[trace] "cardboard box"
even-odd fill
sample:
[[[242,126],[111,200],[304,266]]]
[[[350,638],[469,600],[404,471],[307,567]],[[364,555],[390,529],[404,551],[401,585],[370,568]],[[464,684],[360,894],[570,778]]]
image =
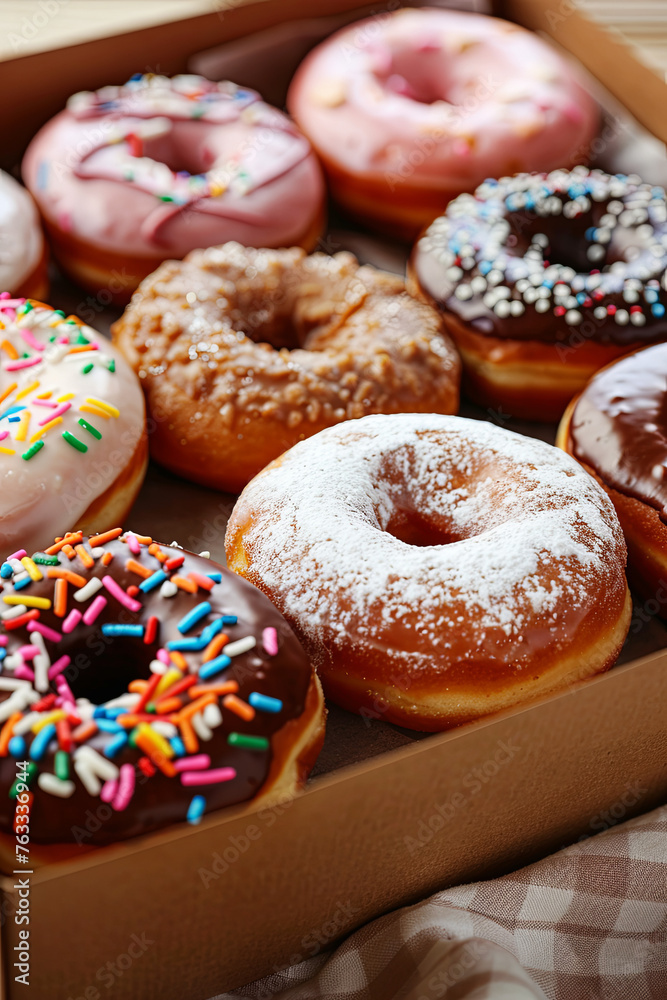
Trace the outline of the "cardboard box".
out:
[[[450,733],[424,736],[332,710],[327,741],[314,779],[303,794],[275,808],[213,813],[198,827],[177,827],[35,870],[29,877],[30,924],[17,924],[24,873],[0,875],[0,954],[3,995],[11,1000],[28,994],[32,1000],[121,997],[125,1000],[202,1000],[309,956],[370,919],[448,885],[498,875],[660,803],[667,795],[667,653],[667,629],[655,619],[658,600],[637,608],[624,658],[633,661],[557,696]],[[203,48],[312,13],[302,0],[268,0],[235,8],[222,3],[214,13],[128,35],[0,63],[0,90],[22,96],[2,108],[5,165],[13,166],[30,136],[76,89],[93,88],[147,67],[169,73],[185,69],[187,58]],[[496,12],[546,32],[588,65],[597,78],[660,140],[667,139],[664,111],[667,87],[621,44],[564,4],[547,0],[507,0]],[[158,523],[166,542],[175,537],[190,549],[208,548],[220,559],[225,522],[234,499],[196,487],[153,469],[132,515],[132,528]],[[17,983],[21,928],[30,926],[30,988]],[[354,12],[355,0],[325,0],[317,6],[320,16]],[[71,308],[86,295],[70,288]],[[192,523],[194,508],[204,520]]]

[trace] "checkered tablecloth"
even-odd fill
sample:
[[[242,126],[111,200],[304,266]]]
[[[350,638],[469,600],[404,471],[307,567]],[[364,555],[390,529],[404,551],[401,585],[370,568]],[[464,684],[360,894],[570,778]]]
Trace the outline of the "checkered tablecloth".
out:
[[[604,1000],[665,1000],[667,996],[667,806],[576,844],[544,860],[499,879],[449,889],[411,907],[396,911],[360,929],[334,951],[330,951],[217,1000],[245,997],[257,1000],[399,1000]]]

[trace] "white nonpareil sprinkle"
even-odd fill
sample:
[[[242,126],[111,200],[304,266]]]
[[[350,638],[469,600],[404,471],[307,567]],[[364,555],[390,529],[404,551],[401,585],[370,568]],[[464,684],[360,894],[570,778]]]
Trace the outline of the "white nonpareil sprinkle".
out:
[[[49,772],[43,771],[38,775],[37,782],[39,787],[47,793],[62,798],[68,798],[75,792],[75,784],[69,780],[62,780],[55,775]]]
[[[223,647],[222,652],[229,657],[233,657],[249,651],[256,646],[256,640],[254,636],[248,636],[227,644]]]
[[[207,724],[204,719],[201,712],[198,712],[191,717],[192,727],[199,738],[203,741],[208,741],[212,739],[213,733],[211,729]]]
[[[23,605],[15,605],[7,610],[0,612],[0,619],[5,620],[10,620],[13,618],[18,617],[27,612],[27,606]]]
[[[73,596],[76,601],[81,602],[85,602],[100,590],[103,585],[101,579],[93,577],[81,588],[74,592]]]
[[[205,723],[209,728],[214,729],[223,723],[223,717],[219,706],[216,702],[206,705],[203,711],[203,719]]]

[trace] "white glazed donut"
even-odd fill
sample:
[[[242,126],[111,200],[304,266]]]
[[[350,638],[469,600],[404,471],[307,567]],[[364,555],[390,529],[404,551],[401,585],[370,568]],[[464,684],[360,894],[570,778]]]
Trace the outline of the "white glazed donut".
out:
[[[77,527],[103,530],[124,519],[143,480],[148,459],[143,396],[138,381],[118,351],[95,330],[41,303],[0,297],[0,551],[4,558],[20,545],[30,554],[67,529]]]
[[[48,282],[46,270],[47,257],[44,239],[37,209],[29,193],[7,173],[0,171],[0,291],[7,291],[17,296],[29,296],[35,298],[44,298],[48,293]]]
[[[262,589],[290,621],[313,659],[330,698],[344,707],[423,731],[444,729],[563,688],[581,677],[603,671],[614,663],[630,626],[631,603],[625,579],[626,546],[614,509],[604,491],[574,460],[548,445],[483,422],[448,415],[371,415],[322,432],[292,448],[260,473],[243,491],[229,521],[226,542],[228,566]]]

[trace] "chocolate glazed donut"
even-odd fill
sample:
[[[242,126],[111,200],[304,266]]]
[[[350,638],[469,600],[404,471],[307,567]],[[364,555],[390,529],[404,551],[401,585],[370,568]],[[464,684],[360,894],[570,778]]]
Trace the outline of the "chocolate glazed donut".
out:
[[[566,411],[559,429],[558,444],[572,455],[601,482],[613,501],[626,538],[628,549],[628,576],[634,587],[649,600],[657,600],[656,612],[667,618],[667,345],[661,344],[634,353],[599,372]]]
[[[464,390],[476,401],[528,419],[551,420],[559,418],[568,402],[596,370],[638,347],[666,339],[667,204],[664,190],[641,182],[637,176],[611,175],[578,166],[572,172],[560,170],[547,174],[524,174],[484,182],[473,195],[461,195],[429,228],[414,249],[410,264],[410,287],[442,311],[447,329],[459,347],[464,366]]]
[[[0,812],[0,830],[10,832],[14,824],[17,760],[27,760],[30,790],[30,838],[37,843],[103,844],[124,839],[229,806],[291,794],[303,782],[318,752],[323,735],[323,704],[319,686],[300,644],[282,616],[258,590],[211,560],[115,530],[88,540],[74,533],[32,559],[18,552],[2,566],[3,589],[0,598],[0,657],[4,660],[0,686],[0,780],[5,790],[5,806]],[[90,813],[103,821],[89,824]]]

